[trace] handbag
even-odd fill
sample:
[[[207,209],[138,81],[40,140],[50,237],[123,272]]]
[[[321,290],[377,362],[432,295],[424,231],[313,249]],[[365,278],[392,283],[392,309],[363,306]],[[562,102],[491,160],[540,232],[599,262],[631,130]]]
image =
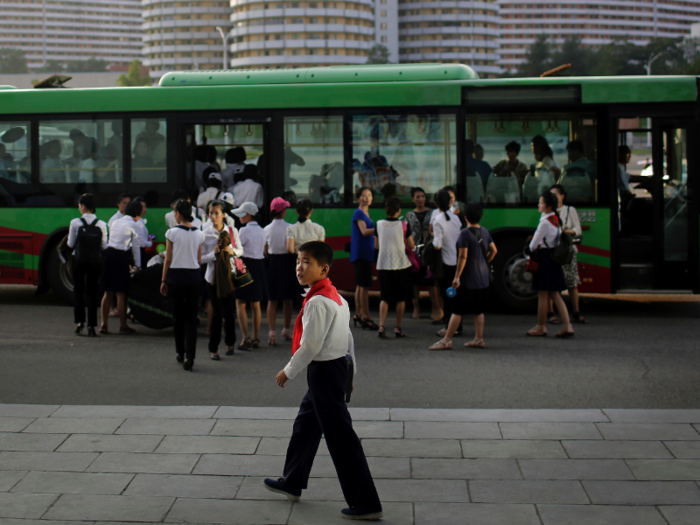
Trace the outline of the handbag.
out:
[[[232,275],[232,281],[236,289],[241,288],[250,284],[253,282],[253,278],[245,264],[239,257],[232,255],[230,260]],[[229,229],[231,236],[231,245],[235,248],[235,242],[231,227],[229,225]]]
[[[538,271],[539,267],[539,262],[538,262],[531,257],[527,259],[527,263],[525,268],[524,271],[528,273],[534,273]]]
[[[420,271],[422,264],[420,259],[417,255],[414,250],[410,248],[406,242],[407,232],[407,226],[406,222],[401,221],[404,236],[405,252],[411,264],[411,270],[414,274]]]
[[[572,235],[572,241],[574,245],[578,245],[582,243],[583,234],[579,235]],[[567,206],[567,215],[565,220],[564,221],[564,226],[568,222],[571,206]]]

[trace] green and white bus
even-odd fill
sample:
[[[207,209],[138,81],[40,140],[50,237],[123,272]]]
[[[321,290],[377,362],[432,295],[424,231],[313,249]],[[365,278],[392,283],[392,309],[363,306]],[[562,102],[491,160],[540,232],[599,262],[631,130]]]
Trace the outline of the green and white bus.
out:
[[[355,188],[368,185],[375,193],[372,218],[382,218],[382,191],[400,195],[410,210],[409,188],[420,185],[429,195],[447,185],[455,186],[459,202],[484,202],[484,220],[500,250],[495,262],[494,296],[504,308],[530,307],[533,299],[521,249],[538,223],[537,195],[556,181],[564,185],[585,229],[578,257],[583,292],[666,291],[699,293],[698,208],[694,197],[698,180],[698,82],[696,77],[660,77],[481,79],[464,65],[421,64],[293,69],[172,72],[162,77],[159,87],[79,89],[0,89],[0,283],[34,284],[70,299],[72,286],[55,248],[66,233],[70,219],[77,216],[77,197],[86,191],[97,195],[98,215],[106,221],[114,212],[118,194],[143,195],[149,205],[148,228],[162,242],[170,195],[180,187],[196,193],[202,163],[216,159],[223,169],[226,150],[243,146],[249,164],[257,164],[268,202],[273,196],[310,197],[315,204],[314,221],[323,224],[337,257],[331,276],[340,289],[354,290],[353,275],[345,247],[349,240]],[[528,168],[525,177],[475,176],[470,147],[478,144],[477,159],[494,167],[506,156],[505,145],[514,142],[521,146],[518,159]],[[632,158],[626,166],[635,198],[625,200],[620,222],[618,147],[629,145]],[[546,137],[559,173],[540,170],[530,149],[533,136]],[[577,140],[588,167],[581,171],[567,156],[566,144]]]

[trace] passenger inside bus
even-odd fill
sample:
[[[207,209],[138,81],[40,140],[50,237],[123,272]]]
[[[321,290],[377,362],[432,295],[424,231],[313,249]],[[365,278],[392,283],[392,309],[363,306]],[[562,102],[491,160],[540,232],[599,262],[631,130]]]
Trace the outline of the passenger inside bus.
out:
[[[153,159],[151,155],[151,150],[148,139],[141,137],[137,138],[133,153],[134,155],[132,159],[132,178],[140,179],[140,181],[144,180],[146,172],[150,172],[154,165]]]
[[[483,148],[480,147],[480,152],[481,158],[476,158],[476,144],[471,140],[467,139],[464,143],[464,148],[466,172],[467,177],[479,175],[481,179],[483,187],[485,187],[489,176],[492,170],[490,165],[487,162],[483,161]]]
[[[137,135],[136,140],[145,139],[149,145],[153,152],[161,143],[165,141],[165,137],[157,131],[160,129],[160,123],[158,119],[148,119],[145,123],[145,130]]]
[[[505,145],[506,157],[499,161],[493,168],[494,175],[498,177],[515,177],[517,181],[518,187],[521,187],[529,170],[528,166],[518,159],[521,148],[520,144],[515,141],[510,141]]]
[[[225,156],[226,168],[221,171],[223,187],[230,188],[235,183],[236,175],[241,174],[244,169],[247,156],[244,148],[240,146],[236,146],[227,150]]]
[[[113,145],[116,150],[116,154],[118,158],[122,158],[123,142],[123,135],[122,120],[114,120],[111,124],[112,135],[107,142],[109,145]]]
[[[582,203],[589,202],[593,196],[593,191],[595,187],[596,173],[596,166],[585,157],[583,141],[575,140],[568,143],[566,147],[570,163],[564,166],[561,177],[558,183],[565,188],[568,202],[575,203]]]
[[[40,180],[44,183],[65,183],[70,181],[67,177],[64,163],[60,156],[62,151],[62,146],[60,140],[54,139],[42,144],[40,149],[41,163],[41,173]]]

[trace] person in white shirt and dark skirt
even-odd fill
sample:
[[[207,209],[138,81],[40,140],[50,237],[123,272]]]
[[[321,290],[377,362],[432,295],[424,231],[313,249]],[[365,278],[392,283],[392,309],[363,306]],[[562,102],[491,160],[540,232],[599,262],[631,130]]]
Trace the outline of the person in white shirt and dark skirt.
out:
[[[163,267],[161,293],[165,296],[170,296],[173,303],[174,336],[178,363],[183,363],[183,370],[192,371],[196,353],[199,295],[201,284],[201,276],[200,272],[202,248],[206,234],[192,225],[192,206],[187,200],[180,200],[174,209],[177,226],[166,231],[166,255]]]
[[[435,202],[438,207],[438,213],[433,213],[433,231],[434,235],[433,244],[434,248],[439,250],[443,263],[443,276],[438,279],[439,292],[443,300],[443,308],[445,324],[448,323],[454,311],[453,299],[447,295],[447,289],[452,286],[456,270],[457,260],[457,242],[460,232],[461,224],[458,218],[450,209],[451,196],[447,190],[439,190],[435,195]],[[448,332],[446,327],[437,332],[437,335],[443,336]],[[455,333],[461,333],[461,324]]]
[[[571,325],[567,309],[560,292],[567,288],[562,266],[554,262],[551,257],[550,251],[558,245],[561,229],[561,222],[556,212],[558,202],[557,198],[551,191],[547,190],[540,195],[538,210],[542,215],[537,229],[529,245],[529,250],[538,263],[538,268],[533,274],[532,289],[538,291],[538,324],[527,332],[527,336],[547,336],[546,324],[548,305],[550,298],[559,312],[564,328],[555,336],[560,338],[573,337],[574,331]]]
[[[297,222],[287,226],[286,232],[287,238],[287,252],[296,254],[298,250],[299,246],[307,242],[314,241],[325,241],[325,229],[319,224],[312,222],[310,218],[313,212],[313,205],[309,198],[301,198],[297,203],[296,210],[298,217]]]
[[[277,305],[281,301],[283,305],[283,322],[282,339],[292,341],[290,329],[293,306],[293,301],[300,298],[300,287],[295,276],[296,254],[288,252],[287,229],[289,225],[285,220],[286,212],[290,206],[289,202],[280,197],[275,197],[270,206],[273,220],[264,229],[266,241],[265,250],[268,257],[267,282],[268,286],[268,300],[267,315],[269,330],[268,345],[272,346],[277,344],[276,323]]]
[[[130,195],[123,193],[118,196],[117,201],[117,212],[112,216],[108,222],[108,227],[111,228],[113,222],[122,218],[125,216],[126,205],[127,206],[131,200]]]
[[[238,319],[242,334],[242,340],[237,349],[244,350],[259,347],[259,333],[261,322],[261,313],[260,302],[266,299],[267,285],[267,274],[264,261],[265,233],[255,219],[259,209],[253,202],[244,202],[239,208],[232,210],[233,214],[240,218],[240,222],[244,225],[239,232],[240,239],[243,250],[242,260],[253,278],[253,282],[236,290],[236,295]],[[246,308],[246,303],[250,303],[253,329],[253,340],[249,336]]]
[[[86,323],[85,311],[86,307],[85,299],[87,295],[87,320],[88,336],[96,337],[95,329],[97,325],[97,309],[99,301],[99,282],[101,271],[102,252],[107,249],[108,243],[107,224],[96,217],[94,197],[92,194],[83,194],[79,199],[78,207],[82,217],[71,220],[67,244],[71,248],[76,248],[72,265],[74,288],[74,320],[77,325],[76,334],[80,334]]]
[[[138,269],[141,265],[141,254],[139,240],[139,231],[137,224],[142,212],[142,203],[132,200],[126,207],[124,217],[113,222],[109,232],[109,243],[104,255],[103,268],[101,279],[101,289],[106,292],[102,302],[102,323],[99,333],[108,334],[108,318],[111,300],[109,300],[110,292],[116,294],[117,300],[117,308],[120,321],[119,334],[128,334],[136,331],[126,325],[126,296],[129,286],[131,265]]]
[[[401,212],[401,202],[399,198],[394,196],[387,199],[385,206],[387,219],[377,221],[376,228],[375,247],[378,251],[377,267],[379,274],[381,295],[380,310],[380,318],[378,334],[380,338],[385,338],[385,324],[390,304],[396,304],[396,324],[394,332],[396,338],[406,337],[401,328],[406,302],[413,299],[413,285],[411,271],[411,262],[406,254],[406,248],[414,249],[414,242],[406,224],[398,219]]]
[[[207,284],[209,299],[213,310],[211,324],[209,330],[209,351],[211,360],[220,360],[218,349],[221,339],[222,323],[225,333],[226,355],[233,355],[236,336],[235,328],[236,316],[235,292],[231,280],[231,268],[229,259],[222,254],[239,257],[243,255],[243,249],[237,229],[224,224],[224,203],[218,200],[209,202],[209,219],[204,230],[205,238],[202,253],[201,262],[206,265],[205,280]]]

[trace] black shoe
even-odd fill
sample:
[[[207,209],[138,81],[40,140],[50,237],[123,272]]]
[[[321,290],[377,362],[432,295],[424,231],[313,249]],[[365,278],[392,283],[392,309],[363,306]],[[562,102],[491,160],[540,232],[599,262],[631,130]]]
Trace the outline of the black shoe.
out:
[[[177,354],[176,355],[176,359],[179,364],[183,364],[184,362],[184,356]]]
[[[376,511],[369,511],[365,509],[361,509],[352,507],[350,508],[346,508],[341,510],[341,516],[344,518],[354,520],[380,520],[383,515],[382,510]]]
[[[301,490],[295,490],[291,489],[285,485],[284,478],[280,478],[276,480],[267,477],[264,481],[265,488],[272,492],[281,494],[286,495],[289,500],[293,502],[299,502],[301,494]]]
[[[217,354],[219,353],[210,353],[210,358],[211,360],[220,361],[220,356]]]
[[[93,327],[88,327],[88,331],[87,333],[88,337],[97,337],[95,328]]]
[[[232,347],[231,349],[226,351],[225,354],[226,356],[230,356],[234,355],[234,350]]]
[[[444,325],[448,324],[449,321],[450,320],[444,317],[443,318],[436,320],[434,320],[430,323],[433,325]]]
[[[188,371],[192,372],[193,366],[193,361],[185,361],[183,365],[183,369],[186,371]]]
[[[75,334],[80,335],[85,325],[84,323],[79,323],[76,328],[75,333]]]

